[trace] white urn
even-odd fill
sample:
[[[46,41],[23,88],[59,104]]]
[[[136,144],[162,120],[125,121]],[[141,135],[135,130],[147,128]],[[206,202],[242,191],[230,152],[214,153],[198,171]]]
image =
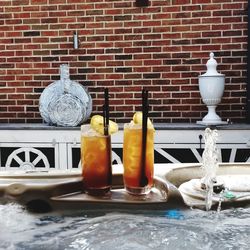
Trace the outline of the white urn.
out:
[[[216,112],[216,108],[217,106],[221,101],[222,95],[223,97],[225,82],[225,75],[218,73],[216,67],[217,69],[217,62],[214,58],[214,53],[210,53],[210,58],[207,62],[206,64],[207,68],[207,72],[199,76],[199,89],[202,99],[202,100],[206,105],[208,109],[208,113],[207,114],[202,120],[197,122],[198,124],[207,125],[214,125],[227,124],[227,122],[222,121],[222,120]]]

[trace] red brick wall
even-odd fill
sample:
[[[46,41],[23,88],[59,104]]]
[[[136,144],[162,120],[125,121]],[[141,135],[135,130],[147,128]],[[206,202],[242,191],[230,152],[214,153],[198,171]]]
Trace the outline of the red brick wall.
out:
[[[59,65],[67,62],[70,66],[71,78],[87,86],[93,99],[93,113],[100,113],[102,102],[102,87],[108,87],[110,91],[112,108],[111,118],[121,122],[131,118],[134,111],[139,110],[141,87],[149,88],[151,99],[151,114],[155,122],[195,122],[203,117],[207,110],[201,100],[198,88],[198,75],[205,72],[205,65],[210,51],[214,52],[219,65],[217,70],[226,75],[225,94],[217,110],[223,119],[229,119],[233,122],[243,122],[245,118],[246,86],[247,34],[247,0],[150,0],[150,7],[135,7],[135,0],[1,0],[0,9],[0,122],[42,122],[38,109],[40,94],[46,86],[59,78]],[[73,32],[78,31],[80,42],[80,49],[73,49]]]

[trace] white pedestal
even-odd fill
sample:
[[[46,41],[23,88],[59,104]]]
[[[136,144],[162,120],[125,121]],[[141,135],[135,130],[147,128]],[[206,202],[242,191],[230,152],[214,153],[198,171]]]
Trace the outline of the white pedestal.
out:
[[[204,125],[219,125],[228,124],[228,122],[226,121],[222,121],[220,117],[216,113],[216,105],[207,105],[208,109],[208,113],[207,114],[202,120],[203,121],[197,121],[197,124]]]
[[[225,125],[229,123],[226,121],[205,121],[201,120],[203,121],[197,121],[196,123],[200,125],[206,125],[204,126],[215,125]]]

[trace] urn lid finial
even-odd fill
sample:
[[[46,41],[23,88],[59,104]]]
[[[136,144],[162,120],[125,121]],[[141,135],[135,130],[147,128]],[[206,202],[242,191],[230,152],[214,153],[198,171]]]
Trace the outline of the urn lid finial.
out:
[[[204,76],[208,76],[223,75],[219,73],[217,71],[217,65],[218,65],[216,60],[214,58],[214,54],[212,51],[210,54],[210,58],[207,62],[206,64],[207,68],[207,72],[202,75]]]

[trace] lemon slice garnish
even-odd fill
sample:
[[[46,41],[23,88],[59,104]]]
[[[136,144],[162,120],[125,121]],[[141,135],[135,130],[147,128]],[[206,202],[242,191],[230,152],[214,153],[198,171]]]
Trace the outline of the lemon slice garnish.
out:
[[[136,112],[133,117],[133,120],[134,124],[142,125],[143,116],[142,112]],[[152,123],[150,119],[148,117],[147,124],[148,128],[154,128]]]
[[[93,129],[99,133],[103,135],[104,135],[104,121],[103,116],[99,115],[94,115],[91,119],[90,124],[92,129]],[[118,130],[118,124],[110,120],[109,121],[109,134],[112,134],[117,132]]]

